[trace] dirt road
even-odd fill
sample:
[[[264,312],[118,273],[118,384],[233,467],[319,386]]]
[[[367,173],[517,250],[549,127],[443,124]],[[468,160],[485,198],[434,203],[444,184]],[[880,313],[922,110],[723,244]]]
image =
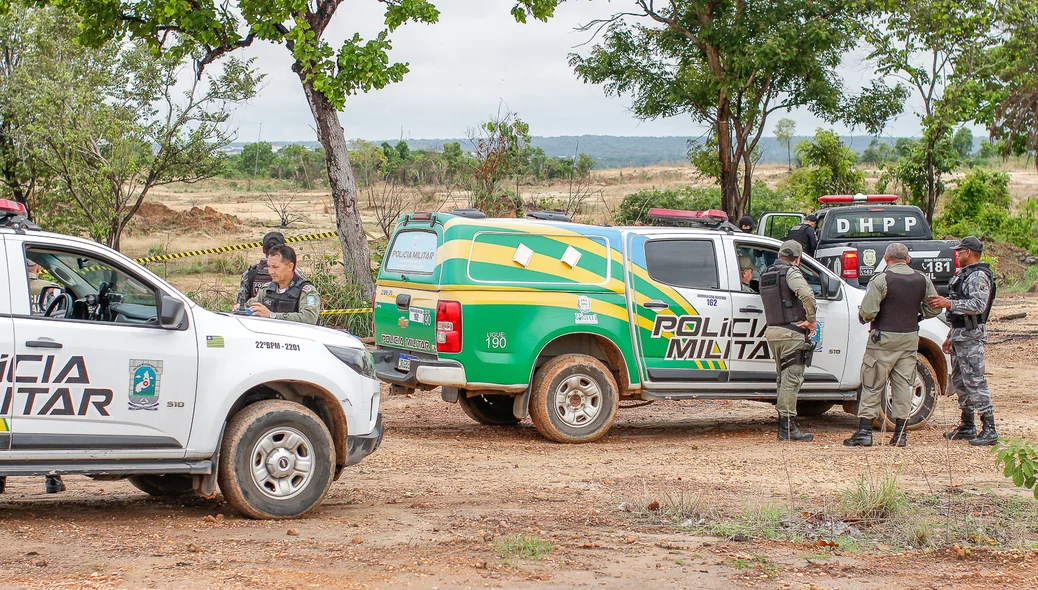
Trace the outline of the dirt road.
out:
[[[1,501],[0,573],[6,587],[358,588],[579,587],[725,588],[751,586],[783,588],[1021,588],[1038,586],[1034,565],[1038,557],[1038,531],[1027,522],[1016,528],[1014,538],[988,549],[978,536],[968,554],[963,547],[900,551],[873,539],[866,527],[858,546],[821,547],[812,538],[769,540],[734,535],[735,541],[706,535],[702,526],[660,526],[643,511],[655,501],[681,505],[717,524],[762,507],[778,507],[790,514],[821,511],[862,477],[898,471],[902,488],[915,497],[1014,498],[1023,507],[1026,495],[1000,475],[989,450],[948,443],[940,434],[956,422],[959,412],[950,398],[942,398],[930,426],[910,436],[908,449],[847,449],[840,444],[857,422],[837,407],[819,418],[802,421],[817,437],[812,444],[777,443],[772,406],[743,402],[670,402],[622,411],[610,435],[594,445],[564,446],[542,440],[528,421],[514,428],[491,428],[474,424],[456,407],[429,393],[383,399],[388,431],[382,448],[335,483],[330,496],[314,516],[300,521],[260,522],[242,519],[222,502],[155,500],[126,484],[68,477],[69,492],[45,496],[42,479],[11,479]],[[1032,296],[1004,297],[992,316],[1027,311],[1026,319],[993,323],[988,368],[1002,434],[1038,440],[1038,300]]]

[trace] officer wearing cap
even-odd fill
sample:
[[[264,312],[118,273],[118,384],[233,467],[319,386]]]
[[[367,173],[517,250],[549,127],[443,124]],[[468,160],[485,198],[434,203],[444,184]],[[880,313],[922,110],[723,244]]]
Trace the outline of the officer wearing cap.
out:
[[[919,316],[926,318],[938,316],[941,310],[926,303],[929,297],[938,295],[929,278],[909,267],[910,257],[908,247],[901,243],[891,243],[883,254],[887,269],[873,278],[859,307],[858,318],[861,323],[871,322],[871,330],[861,370],[862,390],[858,409],[859,425],[857,431],[849,438],[844,440],[845,446],[872,446],[872,421],[880,417],[880,407],[887,380],[891,383],[892,402],[891,417],[895,424],[890,445],[904,447],[907,443],[906,423],[911,409],[912,392],[911,388],[916,376]]]
[[[738,258],[740,269],[741,292],[756,293],[756,291],[752,288],[751,283],[753,276],[753,264],[749,257],[740,255]]]
[[[744,215],[739,222],[739,226],[743,233],[753,233],[755,224],[753,218],[749,215]]]
[[[261,289],[259,294],[247,302],[248,308],[252,313],[261,317],[311,324],[316,324],[319,318],[321,305],[320,297],[315,287],[296,273],[296,253],[290,246],[284,244],[275,246],[269,250],[267,260],[268,270],[273,280]]]
[[[815,253],[817,245],[817,239],[816,230],[818,218],[816,214],[809,214],[804,219],[802,223],[791,228],[785,240],[793,240],[798,242],[801,246],[804,253],[813,256]]]
[[[963,239],[955,249],[961,271],[949,284],[949,297],[933,296],[929,298],[930,305],[948,310],[947,317],[951,326],[950,334],[943,346],[944,353],[951,353],[952,364],[951,387],[958,397],[961,414],[960,424],[952,431],[945,433],[945,438],[952,440],[968,440],[972,446],[993,446],[998,440],[990,391],[985,376],[984,344],[986,340],[986,324],[996,293],[994,277],[988,264],[981,262],[983,244],[978,238],[970,236]],[[980,414],[983,428],[978,436],[973,413]]]
[[[27,271],[27,275],[30,289],[31,299],[31,308],[33,312],[40,313],[45,310],[49,301],[40,302],[39,297],[43,290],[48,287],[61,287],[56,283],[39,278],[39,274],[41,269],[40,265],[28,258],[26,259]]]
[[[765,333],[778,372],[777,385],[777,408],[779,416],[778,441],[812,441],[813,434],[800,432],[796,420],[796,408],[797,398],[814,345],[810,338],[815,330],[816,303],[813,292],[799,268],[803,251],[801,244],[791,239],[781,244],[778,259],[760,276],[760,289],[768,326]]]
[[[284,235],[279,232],[269,232],[263,237],[262,242],[263,259],[248,268],[242,276],[236,302],[235,309],[243,307],[249,299],[257,296],[262,288],[272,281],[267,265],[267,258],[272,248],[286,243]]]

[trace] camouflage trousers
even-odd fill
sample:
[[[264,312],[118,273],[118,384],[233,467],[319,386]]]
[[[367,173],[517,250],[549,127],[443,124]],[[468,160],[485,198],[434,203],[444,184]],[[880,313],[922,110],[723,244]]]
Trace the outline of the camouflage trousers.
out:
[[[891,387],[892,405],[889,418],[893,420],[908,418],[911,411],[912,399],[912,386],[915,380],[917,361],[915,351],[889,351],[876,348],[867,348],[863,360],[861,371],[862,390],[857,417],[862,418],[879,419],[883,398],[888,379]]]
[[[960,408],[964,410],[971,409],[982,415],[993,413],[993,408],[990,391],[985,376],[984,341],[980,339],[953,340],[951,357],[952,371],[950,382],[951,391],[957,394]]]
[[[804,336],[790,330],[768,327],[766,335],[773,359],[774,358],[778,375],[777,382],[777,408],[779,415],[783,418],[796,416],[797,397],[804,380],[805,365],[796,364],[782,370],[780,366],[780,359],[798,348],[804,341]]]

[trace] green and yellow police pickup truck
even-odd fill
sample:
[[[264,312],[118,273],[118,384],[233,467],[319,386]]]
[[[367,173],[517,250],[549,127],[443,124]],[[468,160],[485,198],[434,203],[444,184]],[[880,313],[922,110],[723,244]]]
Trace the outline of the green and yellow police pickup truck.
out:
[[[485,425],[512,425],[529,415],[540,433],[553,441],[575,443],[595,441],[612,426],[621,400],[734,399],[775,402],[777,373],[764,336],[765,320],[760,294],[742,291],[738,257],[748,258],[753,266],[753,289],[759,274],[775,260],[780,241],[763,236],[739,233],[721,219],[694,212],[663,212],[696,222],[694,227],[608,227],[524,219],[475,219],[443,213],[415,213],[402,215],[379,272],[374,309],[376,374],[396,392],[441,388],[442,399],[460,404],[467,415]],[[849,287],[827,267],[806,256],[801,266],[818,299],[818,327],[813,364],[807,371],[798,409],[801,415],[820,415],[839,402],[848,411],[856,411],[867,330],[856,318],[863,291]],[[949,328],[934,318],[920,323],[919,366],[909,426],[919,428],[930,418],[947,379],[949,363],[940,350]]]

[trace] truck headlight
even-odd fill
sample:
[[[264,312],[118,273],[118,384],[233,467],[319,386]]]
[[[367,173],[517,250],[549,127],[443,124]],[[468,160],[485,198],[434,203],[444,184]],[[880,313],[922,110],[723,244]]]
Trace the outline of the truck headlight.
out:
[[[370,353],[365,349],[359,349],[326,345],[326,348],[337,358],[359,374],[376,380],[374,363]]]

